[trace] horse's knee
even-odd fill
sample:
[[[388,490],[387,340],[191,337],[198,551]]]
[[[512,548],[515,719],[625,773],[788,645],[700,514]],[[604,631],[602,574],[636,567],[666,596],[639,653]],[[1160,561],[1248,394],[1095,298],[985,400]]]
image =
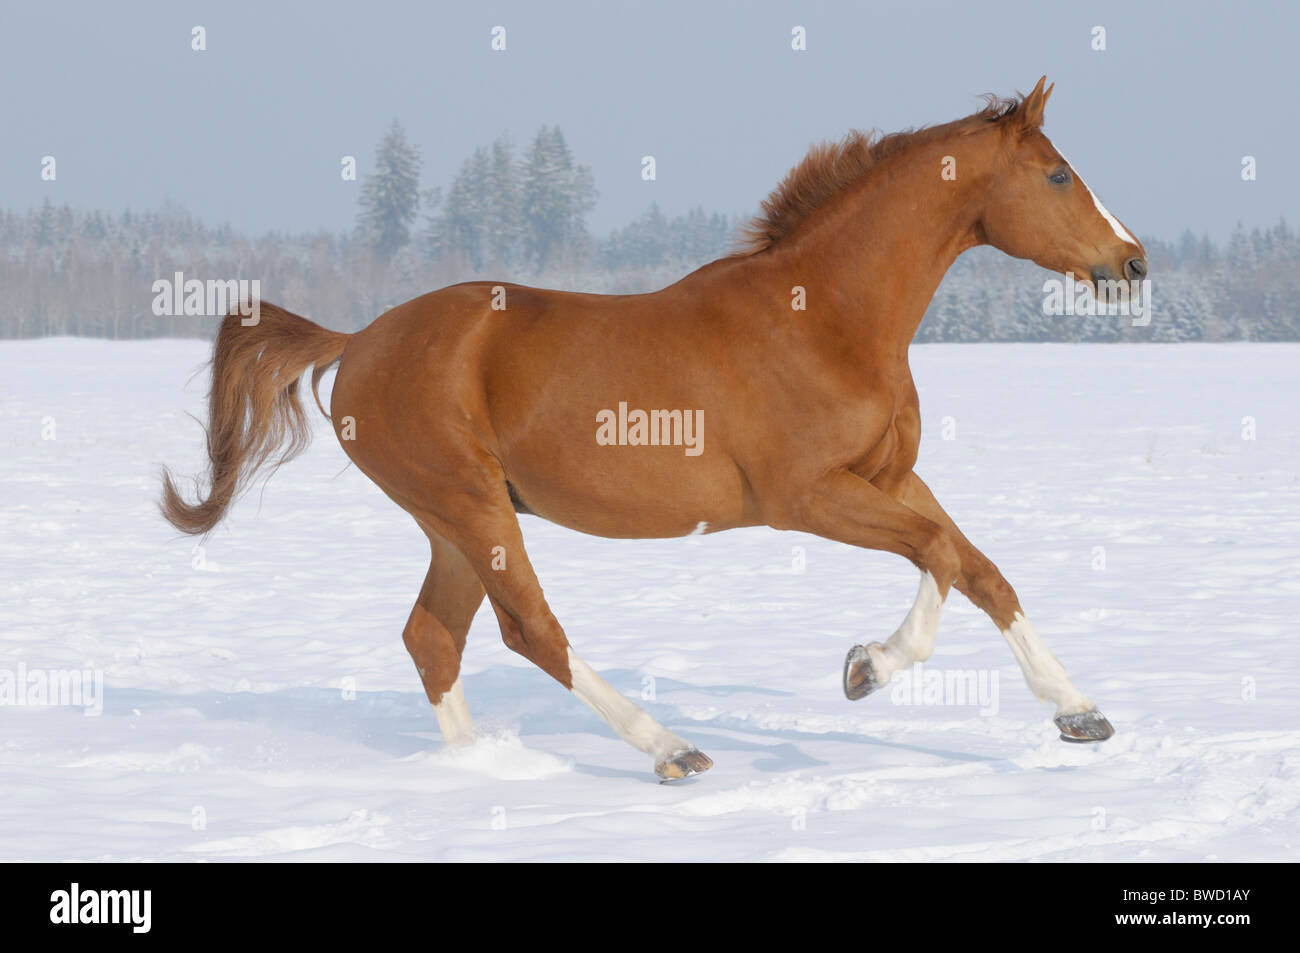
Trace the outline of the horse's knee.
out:
[[[985,561],[967,573],[969,593],[972,602],[991,616],[1000,628],[1004,630],[1009,627],[1020,608],[1017,595],[1014,589],[992,562]]]
[[[503,642],[508,649],[527,658],[527,644],[521,626],[509,616],[502,616],[500,620],[500,628]]]
[[[919,553],[921,568],[931,574],[940,588],[941,593],[945,593],[958,577],[962,567],[960,556],[954,542],[949,534],[938,524],[933,523],[923,542]]]
[[[534,663],[567,687],[571,687],[571,674],[568,661],[568,642],[558,622],[552,617],[537,617],[519,620],[504,611],[498,613],[503,643],[507,648]]]

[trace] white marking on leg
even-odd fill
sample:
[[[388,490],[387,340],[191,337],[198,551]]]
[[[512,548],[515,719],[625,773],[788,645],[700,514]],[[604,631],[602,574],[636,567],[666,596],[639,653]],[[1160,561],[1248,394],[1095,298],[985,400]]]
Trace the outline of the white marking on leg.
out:
[[[1137,240],[1104,206],[1075,170],[1075,177],[1088,193],[1097,209],[1104,219],[1111,227],[1116,236],[1123,241],[1133,244],[1138,244]],[[1071,169],[1075,168],[1058,148],[1058,153]]]
[[[1028,686],[1038,699],[1056,703],[1058,715],[1076,713],[1091,710],[1096,706],[1072,684],[1063,666],[1051,653],[1023,614],[1018,612],[1011,625],[1003,634],[1022,669]]]
[[[707,522],[701,521],[697,525],[694,530],[686,535],[691,536],[696,536],[705,534],[708,525]]]
[[[886,684],[893,675],[917,662],[929,659],[934,648],[943,601],[934,578],[927,570],[922,575],[916,599],[900,627],[882,645],[874,643],[866,648],[878,686]]]
[[[688,742],[661,726],[646,712],[612,687],[582,660],[570,647],[567,652],[574,694],[601,716],[620,737],[640,750],[650,754],[659,761],[692,747]]]
[[[448,746],[462,746],[470,744],[475,740],[476,734],[464,695],[462,683],[459,676],[449,690],[443,694],[438,704],[434,705],[434,710],[444,742]]]

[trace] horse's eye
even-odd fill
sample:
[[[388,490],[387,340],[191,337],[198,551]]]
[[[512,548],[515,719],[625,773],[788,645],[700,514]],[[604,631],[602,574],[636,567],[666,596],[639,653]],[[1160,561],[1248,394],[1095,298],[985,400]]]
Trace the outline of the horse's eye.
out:
[[[1070,176],[1068,170],[1058,170],[1049,176],[1049,180],[1055,185],[1060,186],[1066,185],[1070,180]]]

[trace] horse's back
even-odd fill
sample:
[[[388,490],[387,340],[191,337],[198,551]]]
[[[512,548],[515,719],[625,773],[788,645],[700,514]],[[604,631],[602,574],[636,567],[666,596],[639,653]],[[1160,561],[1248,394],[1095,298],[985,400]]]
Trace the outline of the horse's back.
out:
[[[448,287],[388,310],[349,342],[335,384],[331,413],[355,419],[353,440],[342,439],[347,453],[382,486],[390,469],[403,484],[447,468],[457,457],[470,456],[487,469],[500,466],[519,505],[556,522],[597,535],[664,536],[687,534],[706,522],[711,528],[750,522],[743,478],[719,441],[724,432],[708,390],[716,386],[719,368],[700,353],[711,350],[701,326],[691,330],[665,295],[594,295],[477,281]],[[642,413],[649,429],[636,430]]]

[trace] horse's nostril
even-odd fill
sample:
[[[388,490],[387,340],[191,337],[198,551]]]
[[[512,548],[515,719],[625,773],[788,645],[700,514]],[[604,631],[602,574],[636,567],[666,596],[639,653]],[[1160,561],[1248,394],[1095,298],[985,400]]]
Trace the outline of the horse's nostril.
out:
[[[1114,274],[1108,266],[1098,266],[1091,269],[1091,276],[1094,282],[1110,281],[1114,280]]]
[[[1148,269],[1145,259],[1134,257],[1125,262],[1124,269],[1127,278],[1131,280],[1137,280],[1145,277]]]

